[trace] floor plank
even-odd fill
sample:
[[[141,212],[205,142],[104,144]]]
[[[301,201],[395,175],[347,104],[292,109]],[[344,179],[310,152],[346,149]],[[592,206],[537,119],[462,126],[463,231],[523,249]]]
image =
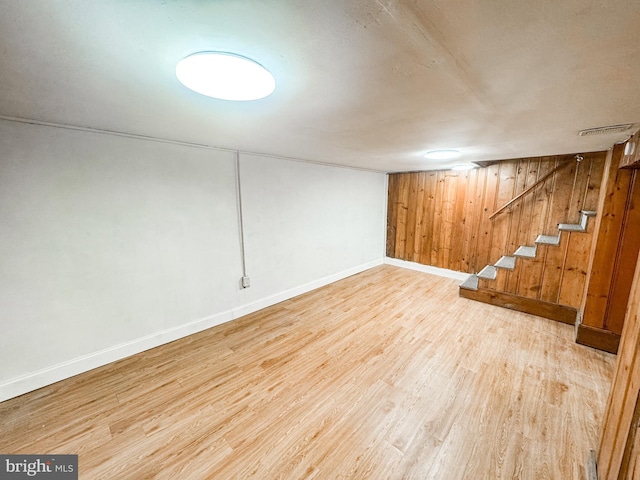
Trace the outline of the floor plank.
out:
[[[0,453],[78,453],[81,478],[102,479],[186,478],[245,479],[352,478],[371,479],[585,479],[588,450],[596,448],[615,356],[573,343],[571,326],[458,297],[456,281],[390,266],[381,266],[226,324],[128,358],[0,404]]]

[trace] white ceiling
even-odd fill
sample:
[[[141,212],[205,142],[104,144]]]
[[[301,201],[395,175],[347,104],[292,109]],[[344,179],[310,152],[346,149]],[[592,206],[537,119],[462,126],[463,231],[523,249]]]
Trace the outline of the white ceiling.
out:
[[[377,0],[187,0],[175,1],[75,0],[0,0],[0,115],[129,133],[388,172],[445,167],[421,157],[429,149],[458,148],[465,154],[463,160],[487,160],[604,150],[640,128],[640,0],[489,0]],[[272,72],[278,84],[274,95],[254,102],[227,102],[203,97],[186,89],[175,79],[175,63],[192,52],[207,50],[230,51],[256,59]],[[622,123],[636,123],[630,132],[579,138],[580,129]]]

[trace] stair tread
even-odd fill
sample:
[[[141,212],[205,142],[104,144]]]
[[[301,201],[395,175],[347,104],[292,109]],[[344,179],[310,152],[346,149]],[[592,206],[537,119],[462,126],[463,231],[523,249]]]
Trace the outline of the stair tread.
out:
[[[514,270],[515,266],[516,257],[512,256],[502,256],[494,265],[495,267]]]
[[[560,235],[555,236],[549,235],[539,235],[536,239],[535,243],[538,244],[545,244],[558,246],[560,243]]]
[[[480,278],[484,279],[493,280],[496,278],[497,274],[497,269],[492,265],[486,265],[477,275],[477,277]]]
[[[478,277],[476,274],[472,274],[458,287],[470,290],[478,290]]]
[[[558,229],[562,231],[568,231],[585,232],[586,230],[584,226],[580,224],[568,224],[562,223],[558,225]]]
[[[531,258],[535,258],[536,254],[537,248],[536,246],[528,246],[522,245],[514,252],[514,256]]]

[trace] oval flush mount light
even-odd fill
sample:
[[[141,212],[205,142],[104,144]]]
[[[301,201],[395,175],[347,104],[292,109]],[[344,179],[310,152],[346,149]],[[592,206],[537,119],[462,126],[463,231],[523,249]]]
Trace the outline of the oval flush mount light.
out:
[[[478,167],[478,165],[471,163],[467,163],[465,164],[461,164],[455,165],[451,167],[451,170],[462,171],[472,170],[473,169]]]
[[[458,150],[448,149],[445,150],[433,150],[426,153],[424,157],[431,160],[446,160],[458,158],[462,155]]]
[[[219,99],[235,101],[245,101],[261,99],[271,94],[275,89],[275,80],[271,73],[258,63],[251,59],[236,54],[224,52],[199,52],[186,57],[176,65],[176,75],[179,81],[188,88],[203,95]]]

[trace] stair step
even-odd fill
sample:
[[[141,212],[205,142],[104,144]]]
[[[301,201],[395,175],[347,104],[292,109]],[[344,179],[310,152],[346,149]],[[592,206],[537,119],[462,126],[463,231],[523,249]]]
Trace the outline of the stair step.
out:
[[[562,231],[585,232],[587,229],[588,217],[597,215],[595,211],[580,210],[581,215],[579,224],[574,224],[562,223],[558,225],[558,229]]]
[[[515,264],[516,258],[513,256],[502,256],[494,265],[495,267],[513,270],[515,268]]]
[[[562,223],[558,225],[559,235],[538,235],[533,246],[523,245],[518,247],[511,257],[507,255],[503,256],[493,265],[486,265],[479,273],[470,275],[466,279],[459,287],[461,290],[478,291],[480,279],[487,280],[495,280],[497,277],[498,268],[514,270],[517,257],[526,258],[535,258],[537,253],[537,245],[541,244],[546,245],[559,246],[561,242],[561,231],[578,232],[585,232],[587,228],[588,217],[596,216],[596,211],[580,210],[580,223],[576,224]],[[477,294],[463,293],[459,295],[469,298]]]
[[[477,291],[478,289],[478,276],[475,274],[471,274],[460,286],[460,288]]]
[[[514,252],[514,256],[521,257],[531,258],[535,258],[536,254],[537,248],[536,246],[523,246],[525,245],[521,246]]]
[[[495,280],[495,279],[497,275],[497,269],[492,265],[486,265],[477,275],[478,279],[479,278],[491,280]]]
[[[560,223],[562,224],[558,224],[558,229],[561,231],[584,232],[587,230],[580,224],[570,224]]]
[[[547,235],[540,235],[536,238],[535,243],[538,244],[544,244],[558,246],[560,243],[560,235],[555,236]]]

